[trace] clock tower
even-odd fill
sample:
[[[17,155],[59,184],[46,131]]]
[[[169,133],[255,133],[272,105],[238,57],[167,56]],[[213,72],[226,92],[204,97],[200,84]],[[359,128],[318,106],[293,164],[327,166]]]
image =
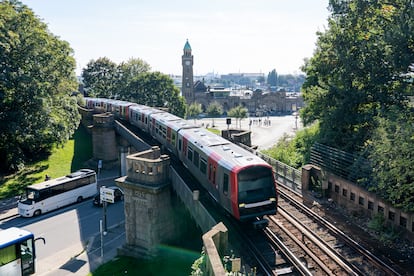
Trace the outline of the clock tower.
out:
[[[183,95],[185,99],[187,103],[188,104],[192,104],[195,100],[193,88],[194,83],[193,82],[193,57],[191,47],[187,38],[187,40],[184,46],[182,58],[182,64],[183,68],[182,77],[182,97]]]

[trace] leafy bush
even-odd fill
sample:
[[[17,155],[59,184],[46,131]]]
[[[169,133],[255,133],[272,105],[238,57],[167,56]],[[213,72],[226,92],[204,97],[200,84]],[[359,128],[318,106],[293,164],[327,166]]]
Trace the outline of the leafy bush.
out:
[[[317,140],[319,132],[319,125],[317,123],[309,127],[301,130],[297,132],[295,137],[291,137],[287,135],[284,135],[275,146],[268,150],[264,150],[263,153],[268,155],[275,159],[280,161],[293,167],[298,168],[308,163],[310,159],[310,149],[314,142]]]

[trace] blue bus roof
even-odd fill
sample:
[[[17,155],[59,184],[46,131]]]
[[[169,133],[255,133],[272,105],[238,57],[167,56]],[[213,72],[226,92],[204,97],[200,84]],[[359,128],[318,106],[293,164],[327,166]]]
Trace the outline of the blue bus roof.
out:
[[[26,230],[15,227],[14,227],[9,228],[4,230],[0,230],[0,249],[5,248],[16,243],[18,243],[34,237],[34,235],[30,232]]]

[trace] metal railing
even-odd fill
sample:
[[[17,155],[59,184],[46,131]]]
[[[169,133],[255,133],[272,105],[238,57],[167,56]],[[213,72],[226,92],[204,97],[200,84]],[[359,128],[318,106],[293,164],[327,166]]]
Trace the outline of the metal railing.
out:
[[[260,157],[267,162],[274,168],[276,181],[285,185],[296,191],[300,191],[302,186],[301,182],[302,174],[301,170],[296,169],[290,166],[260,152],[254,152]]]

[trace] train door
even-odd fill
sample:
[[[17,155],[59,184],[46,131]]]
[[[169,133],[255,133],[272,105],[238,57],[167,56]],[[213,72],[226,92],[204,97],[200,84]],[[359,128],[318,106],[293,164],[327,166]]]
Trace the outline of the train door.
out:
[[[209,189],[211,192],[213,196],[217,201],[219,200],[218,191],[218,187],[217,172],[218,164],[216,160],[215,160],[211,157],[209,157],[207,167],[208,165],[208,174],[207,172],[208,181],[210,185]]]
[[[166,139],[170,147],[171,144],[171,141],[172,129],[169,127],[167,127],[167,130]]]
[[[231,198],[232,192],[230,178],[230,172],[227,170],[221,167],[222,169],[218,171],[219,191],[220,203],[227,211],[231,213],[232,212],[231,203]]]
[[[151,118],[150,116],[150,133],[154,138],[155,136],[156,126],[156,122],[155,118]]]
[[[188,141],[189,140],[184,137],[183,138],[183,147],[182,151],[183,155],[183,160],[186,159],[187,159],[187,153]]]

